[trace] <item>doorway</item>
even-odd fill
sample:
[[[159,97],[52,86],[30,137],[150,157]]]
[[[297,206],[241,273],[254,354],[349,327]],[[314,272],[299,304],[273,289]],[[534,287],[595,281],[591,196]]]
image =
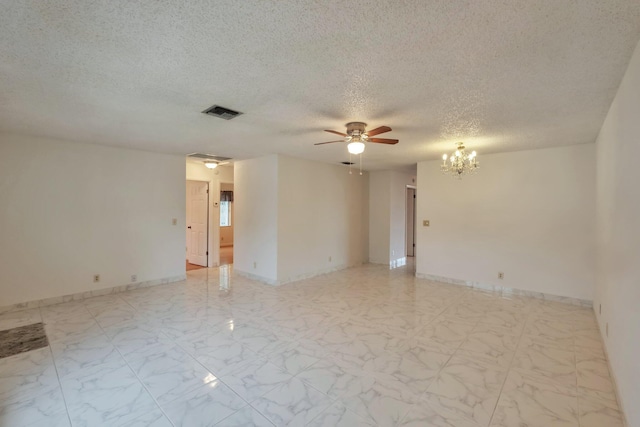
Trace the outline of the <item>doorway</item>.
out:
[[[219,226],[220,244],[220,260],[219,264],[220,266],[233,264],[234,236],[234,184],[221,182],[220,185],[220,222]]]
[[[415,257],[416,223],[415,225],[416,217],[416,188],[407,186],[406,209],[406,257]]]
[[[208,251],[208,242],[209,238],[208,221],[209,214],[208,210],[209,182],[187,180],[186,185],[186,267],[187,271],[207,267]]]

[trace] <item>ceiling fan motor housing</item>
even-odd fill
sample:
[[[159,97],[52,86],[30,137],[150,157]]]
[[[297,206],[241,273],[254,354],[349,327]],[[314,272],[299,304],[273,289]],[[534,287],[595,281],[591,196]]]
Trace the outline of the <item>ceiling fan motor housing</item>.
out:
[[[367,124],[363,122],[350,122],[345,125],[347,129],[347,134],[351,136],[356,135],[361,135],[365,133],[366,126]]]

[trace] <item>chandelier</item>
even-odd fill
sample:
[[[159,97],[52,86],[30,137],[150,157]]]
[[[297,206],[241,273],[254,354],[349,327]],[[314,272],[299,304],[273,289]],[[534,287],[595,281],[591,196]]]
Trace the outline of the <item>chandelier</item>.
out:
[[[443,162],[441,166],[441,172],[455,176],[460,180],[464,174],[468,174],[475,173],[479,168],[479,163],[476,159],[476,152],[474,151],[469,154],[465,151],[465,147],[463,142],[458,142],[456,151],[449,157],[449,164],[447,161],[447,154],[442,155]]]

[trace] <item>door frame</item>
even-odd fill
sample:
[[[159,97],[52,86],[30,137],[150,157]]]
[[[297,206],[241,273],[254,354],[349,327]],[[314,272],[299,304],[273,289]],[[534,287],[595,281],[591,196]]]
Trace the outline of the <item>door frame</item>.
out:
[[[417,187],[414,185],[406,185],[405,196],[405,256],[410,256],[415,258],[416,254],[416,244],[417,232],[416,228],[417,224]],[[408,220],[408,208],[409,190],[413,190],[414,193],[413,208],[413,254],[409,255],[407,250],[409,238],[408,227],[409,229],[407,218]]]

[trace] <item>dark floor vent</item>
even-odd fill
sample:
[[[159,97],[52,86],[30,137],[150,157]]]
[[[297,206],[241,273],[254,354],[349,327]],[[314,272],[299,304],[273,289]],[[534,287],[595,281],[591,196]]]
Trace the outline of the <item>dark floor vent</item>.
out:
[[[346,165],[352,165],[355,163],[347,161],[343,161],[342,163],[341,161],[341,164]]]
[[[236,111],[217,105],[213,105],[213,106],[203,111],[203,113],[211,116],[218,117],[224,119],[229,120],[234,118],[244,113]]]

